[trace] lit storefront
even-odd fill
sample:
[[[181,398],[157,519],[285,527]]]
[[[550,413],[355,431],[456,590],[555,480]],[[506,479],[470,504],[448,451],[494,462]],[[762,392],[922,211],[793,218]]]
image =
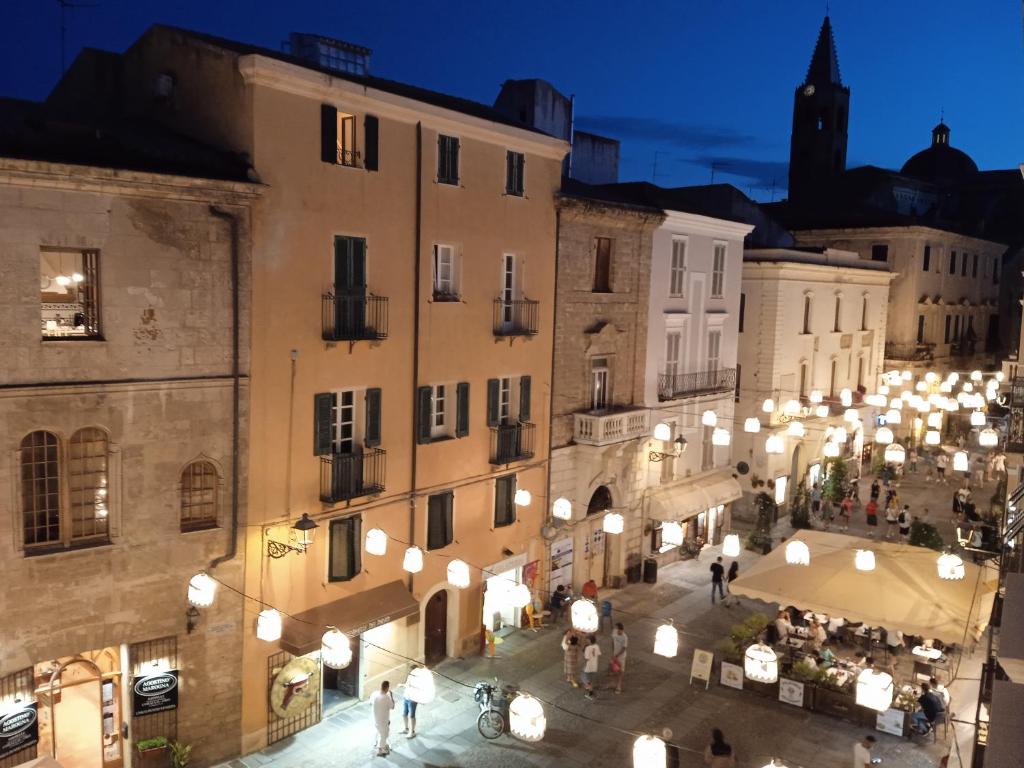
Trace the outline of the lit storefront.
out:
[[[741,496],[741,490],[737,481],[726,473],[714,473],[696,481],[660,489],[649,494],[647,516],[649,521],[650,549],[651,554],[668,556],[685,544],[691,544],[699,539],[705,544],[714,545],[720,544],[728,524],[729,504]],[[672,524],[671,532],[676,534],[675,524],[682,528],[677,541],[673,536],[665,537],[666,523]]]
[[[522,608],[516,606],[513,591],[517,585],[525,583],[530,586],[529,581],[523,577],[528,564],[528,555],[524,553],[484,567],[485,587],[483,598],[483,608],[482,623],[487,630],[501,634],[501,630],[506,629],[510,630],[521,626]],[[535,565],[532,571],[536,572]]]

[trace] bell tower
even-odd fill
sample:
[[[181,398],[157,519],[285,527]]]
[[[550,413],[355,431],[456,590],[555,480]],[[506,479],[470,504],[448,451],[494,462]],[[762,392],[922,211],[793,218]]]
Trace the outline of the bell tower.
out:
[[[846,167],[847,135],[850,90],[842,84],[836,49],[830,19],[826,16],[822,24],[805,81],[795,89],[789,172],[789,200],[798,203],[812,200],[828,187],[830,182],[842,174]]]

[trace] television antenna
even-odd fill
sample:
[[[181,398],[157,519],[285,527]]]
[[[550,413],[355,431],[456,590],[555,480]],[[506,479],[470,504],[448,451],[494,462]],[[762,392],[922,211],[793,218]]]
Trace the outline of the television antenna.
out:
[[[68,9],[90,8],[98,7],[98,3],[78,3],[71,0],[56,0],[58,4],[60,13],[60,46],[61,76],[65,75],[66,69],[65,57],[66,55],[66,35],[67,31],[66,18],[66,13]]]

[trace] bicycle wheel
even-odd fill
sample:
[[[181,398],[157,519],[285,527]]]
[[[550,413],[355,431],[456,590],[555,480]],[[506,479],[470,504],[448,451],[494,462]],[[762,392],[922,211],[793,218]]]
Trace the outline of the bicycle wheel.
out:
[[[477,725],[478,729],[482,736],[488,739],[496,739],[501,736],[505,729],[505,723],[504,718],[499,712],[492,710],[486,710],[481,712],[478,718]]]

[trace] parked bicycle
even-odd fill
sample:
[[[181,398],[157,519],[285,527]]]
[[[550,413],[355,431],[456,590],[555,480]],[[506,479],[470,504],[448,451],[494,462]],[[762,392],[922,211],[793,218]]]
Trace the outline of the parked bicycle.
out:
[[[483,681],[477,683],[474,690],[474,699],[479,705],[481,710],[477,720],[477,727],[483,737],[492,740],[498,738],[509,729],[509,705],[519,689],[514,686],[506,685],[499,691],[496,677],[493,684]]]

